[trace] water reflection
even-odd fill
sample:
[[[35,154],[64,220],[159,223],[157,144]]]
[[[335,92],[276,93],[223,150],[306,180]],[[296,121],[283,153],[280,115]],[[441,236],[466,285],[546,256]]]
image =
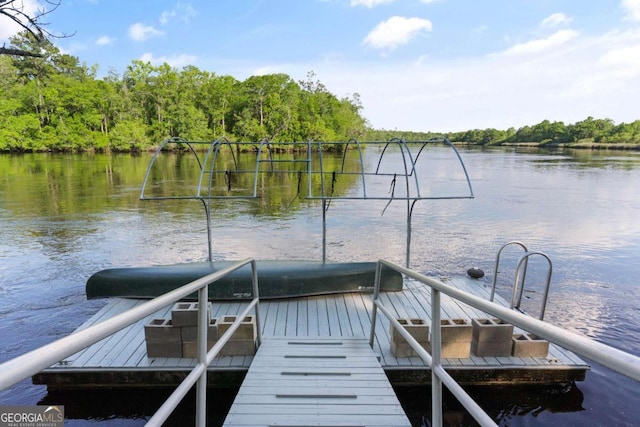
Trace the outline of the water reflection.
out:
[[[505,385],[465,387],[465,391],[477,402],[498,425],[512,426],[526,425],[528,419],[535,418],[548,419],[551,414],[565,414],[584,411],[584,395],[576,384],[572,383],[562,386],[513,386]],[[396,387],[396,391],[413,426],[429,426],[431,419],[431,393],[429,387]],[[443,396],[443,416],[444,426],[456,427],[461,426],[475,426],[479,425],[451,393],[445,390]],[[555,421],[549,424],[560,425],[563,423]]]
[[[573,151],[539,153],[521,149],[465,150],[461,153],[472,179],[476,200],[418,201],[413,215],[412,266],[423,273],[445,276],[464,273],[471,265],[483,268],[490,283],[496,250],[509,240],[522,240],[532,249],[550,254],[554,267],[546,319],[635,354],[640,354],[640,318],[636,302],[640,299],[640,288],[637,284],[640,243],[639,157],[638,153]],[[84,294],[85,279],[102,268],[198,261],[206,259],[206,228],[201,202],[147,203],[137,199],[150,156],[33,154],[21,156],[0,156],[0,230],[0,336],[7,345],[0,346],[0,360],[5,360],[70,333],[103,305],[103,301],[86,301]],[[298,174],[279,175],[259,200],[214,205],[214,259],[238,259],[252,256],[262,259],[317,259],[321,258],[322,212],[318,202],[306,200],[298,194]],[[639,417],[637,384],[601,372],[597,366],[577,388],[554,395],[533,390],[514,393],[526,397],[509,400],[510,392],[497,397],[492,412],[505,425],[606,425],[612,411],[618,425],[632,425]],[[327,220],[328,259],[341,261],[386,259],[403,264],[405,255],[406,205],[398,200],[386,208],[386,202],[336,201],[330,205]],[[159,194],[171,194],[174,177],[193,178],[187,158],[168,154],[166,168],[156,176]],[[10,404],[33,404],[47,392],[26,382],[0,394],[0,402]],[[532,264],[525,300],[534,313],[538,308],[545,271],[537,271]],[[499,294],[509,299],[518,252],[506,256],[498,287]],[[425,190],[435,194],[445,186],[437,183],[447,169],[441,165],[427,168]],[[364,190],[362,181],[343,179],[336,183],[339,194],[354,195]],[[218,191],[243,191],[250,184],[231,174],[231,190],[222,178]],[[391,176],[365,183],[381,195],[389,195]],[[414,412],[417,426],[429,411],[421,396]],[[421,161],[446,160],[439,149],[427,152]],[[494,393],[477,392],[490,405]],[[95,395],[95,400],[116,400],[118,396]],[[244,153],[239,162],[251,163],[251,153]],[[451,418],[459,417],[458,407],[451,405]],[[377,157],[373,151],[366,161],[376,163]],[[135,413],[122,415],[140,423]],[[464,181],[454,178],[454,184],[464,188]],[[584,394],[585,403],[579,404],[578,391]],[[51,403],[60,395],[52,394],[47,397]],[[398,183],[397,194],[407,190]],[[554,408],[554,401],[565,402]],[[69,406],[77,396],[70,396]]]
[[[65,405],[65,425],[69,426],[86,424],[85,420],[107,426],[143,426],[171,394],[174,389],[158,389],[150,388],[143,391],[138,389],[49,391],[37,404],[42,405]],[[237,389],[226,389],[208,389],[207,394],[207,426],[221,426],[237,392]],[[163,426],[178,426],[195,425],[195,392],[190,392],[178,406]]]

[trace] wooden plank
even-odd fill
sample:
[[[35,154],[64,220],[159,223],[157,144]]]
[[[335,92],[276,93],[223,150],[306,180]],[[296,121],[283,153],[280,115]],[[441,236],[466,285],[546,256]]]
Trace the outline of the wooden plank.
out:
[[[308,299],[301,299],[293,302],[297,304],[297,314],[298,312],[297,322],[296,335],[301,336],[310,336],[308,325],[308,312],[309,314],[308,305]]]
[[[385,374],[365,339],[341,337],[332,339],[294,338],[267,338],[260,348],[225,420],[224,426],[252,425],[257,426],[284,425],[322,425],[358,421],[359,425],[391,425],[411,426]]]
[[[225,425],[234,426],[280,426],[287,427],[291,426],[302,427],[321,426],[319,427],[333,426],[356,427],[360,426],[377,427],[388,427],[405,426],[410,425],[405,422],[407,416],[392,415],[373,415],[361,413],[351,414],[323,415],[322,422],[318,423],[309,420],[310,416],[295,414],[288,414],[283,414],[266,415],[242,414],[230,414],[225,421]]]

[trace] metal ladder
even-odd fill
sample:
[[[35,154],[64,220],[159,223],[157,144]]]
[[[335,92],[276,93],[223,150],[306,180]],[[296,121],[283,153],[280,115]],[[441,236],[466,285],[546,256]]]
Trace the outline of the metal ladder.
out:
[[[510,308],[520,310],[523,295],[524,291],[528,259],[534,255],[543,257],[548,262],[548,267],[545,286],[539,318],[541,320],[543,320],[546,308],[552,272],[552,263],[549,257],[544,253],[536,251],[529,251],[523,243],[518,241],[510,241],[502,246],[499,250],[496,257],[490,301],[494,301],[495,291],[499,269],[500,255],[505,248],[512,245],[517,245],[523,249],[524,253],[517,263],[516,270],[516,274],[513,286]]]

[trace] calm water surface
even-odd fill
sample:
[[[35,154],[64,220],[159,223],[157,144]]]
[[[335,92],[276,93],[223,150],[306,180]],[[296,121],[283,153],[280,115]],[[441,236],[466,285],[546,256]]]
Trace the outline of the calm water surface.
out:
[[[412,267],[427,274],[444,276],[462,274],[472,265],[485,269],[490,284],[496,251],[508,240],[522,240],[532,250],[544,251],[553,261],[552,286],[545,320],[640,356],[640,288],[638,284],[640,249],[640,154],[634,153],[576,151],[550,152],[501,150],[461,150],[477,197],[473,200],[421,201],[415,206],[413,222]],[[155,203],[138,201],[139,190],[150,156],[60,155],[0,156],[0,361],[4,361],[70,333],[104,305],[104,301],[87,301],[83,292],[86,279],[97,270],[115,266],[136,266],[205,260],[207,255],[206,228],[200,202]],[[640,425],[640,386],[594,364],[585,381],[559,388],[529,388],[469,389],[501,426]],[[302,200],[296,194],[296,176],[285,176],[258,202],[237,202],[214,208],[214,259],[264,258],[317,259],[321,257],[321,214],[318,204]],[[328,259],[333,260],[372,260],[383,258],[404,264],[405,248],[405,206],[397,201],[385,209],[385,202],[333,202],[328,212]],[[144,394],[120,392],[51,393],[26,381],[0,393],[0,404],[64,403],[70,425],[142,425],[167,394],[162,390]],[[430,416],[430,397],[427,389],[413,388],[397,390],[415,425]],[[532,313],[538,310],[546,266],[532,261],[525,304]],[[439,179],[450,171],[451,164],[438,162],[425,168],[423,190],[435,195],[444,190]],[[499,293],[508,298],[513,277],[512,269],[521,253],[506,251],[500,276]],[[190,164],[179,156],[167,156],[166,167],[155,182],[162,183],[163,174],[189,177]],[[445,400],[449,425],[476,425],[453,399]],[[212,424],[220,424],[235,391],[219,391],[210,396],[220,410],[210,416]],[[361,191],[358,181],[337,184],[336,191],[346,196]],[[388,194],[391,181],[383,178],[368,190]],[[461,177],[456,174],[448,186],[458,192],[465,188]],[[434,148],[425,158],[440,160],[444,149]],[[189,416],[193,402],[186,403],[177,417]],[[236,176],[233,192],[247,186]],[[152,190],[166,195],[174,190],[160,186]]]

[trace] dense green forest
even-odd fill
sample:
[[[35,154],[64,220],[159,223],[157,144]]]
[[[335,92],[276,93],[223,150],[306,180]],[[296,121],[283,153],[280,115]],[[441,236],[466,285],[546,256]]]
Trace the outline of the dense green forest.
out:
[[[362,106],[357,94],[340,99],[334,95],[310,72],[305,81],[295,81],[284,73],[248,77],[244,81],[187,66],[179,70],[166,64],[157,66],[134,59],[122,74],[112,71],[104,78],[97,78],[97,67],[84,65],[77,57],[62,53],[48,41],[37,41],[27,32],[11,38],[11,47],[42,56],[22,56],[0,55],[0,151],[22,152],[33,151],[140,151],[156,146],[167,137],[179,136],[189,140],[211,141],[223,136],[232,141],[345,141],[351,138],[366,140],[386,140],[394,136],[416,141],[444,135],[454,142],[483,145],[496,145],[520,143],[590,145],[594,143],[624,146],[640,143],[640,120],[616,125],[612,120],[588,118],[574,124],[544,121],[536,125],[507,130],[487,129],[443,134],[378,130],[370,129],[361,113]]]
[[[306,81],[297,82],[284,74],[253,76],[241,82],[230,76],[221,76],[190,66],[178,70],[167,65],[156,66],[140,61],[133,61],[121,75],[111,72],[103,79],[96,78],[97,68],[81,64],[77,57],[61,53],[50,42],[36,43],[30,35],[24,33],[11,39],[12,46],[28,52],[44,52],[44,58],[24,56],[0,56],[0,151],[72,151],[91,150],[106,151],[141,150],[157,145],[167,137],[179,136],[189,140],[208,141],[223,136],[233,141],[302,141],[313,140],[336,141],[362,137],[366,128],[357,94],[340,100],[332,94],[310,72]]]
[[[552,122],[545,120],[533,126],[525,126],[518,129],[512,128],[506,130],[490,129],[478,129],[440,134],[454,142],[481,145],[535,144],[540,146],[565,144],[574,147],[595,148],[640,148],[640,119],[630,123],[621,123],[617,125],[610,119],[595,119],[589,116],[586,120],[566,125],[562,122]],[[365,137],[371,139],[384,140],[394,137],[399,137],[409,140],[423,140],[438,136],[432,133],[388,131],[384,130],[369,130]]]

